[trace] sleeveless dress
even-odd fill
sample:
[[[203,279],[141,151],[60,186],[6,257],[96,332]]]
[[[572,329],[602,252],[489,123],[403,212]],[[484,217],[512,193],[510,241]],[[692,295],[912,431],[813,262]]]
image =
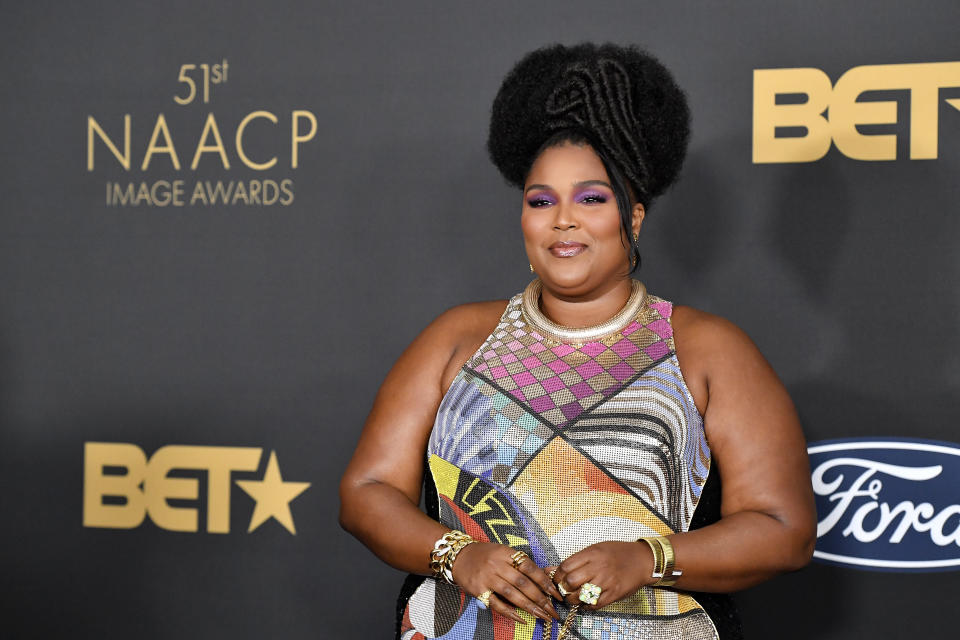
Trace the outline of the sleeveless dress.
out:
[[[670,303],[648,293],[637,315],[621,331],[597,341],[575,344],[560,342],[530,322],[518,293],[510,301],[495,330],[459,372],[441,402],[427,449],[426,510],[447,527],[464,531],[477,540],[501,543],[525,552],[541,567],[555,565],[586,546],[603,541],[635,541],[639,538],[683,532],[719,519],[719,488],[700,416],[680,371],[674,348]],[[691,593],[664,587],[644,587],[637,594],[598,610],[579,613],[568,638],[713,640],[741,637],[738,615],[728,595]],[[527,624],[520,624],[487,610],[457,587],[431,577],[408,576],[398,603],[397,636],[403,640],[538,640],[557,637],[560,622],[546,623],[518,609]],[[565,604],[554,602],[562,620],[569,611]]]

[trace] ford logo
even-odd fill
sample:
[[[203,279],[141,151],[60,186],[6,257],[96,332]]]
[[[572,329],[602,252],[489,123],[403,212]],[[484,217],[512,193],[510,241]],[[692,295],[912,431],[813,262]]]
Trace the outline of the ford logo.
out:
[[[814,558],[827,563],[881,571],[942,571],[960,568],[960,445],[945,442],[889,438],[885,439],[851,439],[814,442],[808,447],[818,516],[817,540]]]

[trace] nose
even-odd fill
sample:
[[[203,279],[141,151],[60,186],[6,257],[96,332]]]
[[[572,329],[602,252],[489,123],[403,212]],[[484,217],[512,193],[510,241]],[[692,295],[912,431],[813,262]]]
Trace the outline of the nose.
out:
[[[577,227],[578,225],[573,207],[565,201],[560,201],[554,208],[554,229],[559,230],[569,230]]]

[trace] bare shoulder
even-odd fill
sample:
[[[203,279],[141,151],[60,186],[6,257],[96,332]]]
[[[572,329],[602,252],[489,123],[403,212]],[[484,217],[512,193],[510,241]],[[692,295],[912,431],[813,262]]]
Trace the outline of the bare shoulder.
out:
[[[508,300],[493,300],[465,303],[451,308],[442,313],[435,322],[442,325],[448,330],[463,337],[469,337],[479,331],[488,330],[496,326],[506,307]],[[489,331],[483,337],[485,338]]]
[[[683,305],[675,305],[671,319],[677,357],[683,375],[700,411],[704,413],[709,402],[711,388],[716,389],[722,383],[735,379],[738,375],[749,372],[758,373],[765,377],[776,377],[772,369],[748,335],[736,325],[723,317]]]
[[[427,343],[431,349],[442,351],[449,350],[451,353],[459,348],[463,342],[468,341],[477,333],[484,329],[495,327],[507,304],[506,300],[497,300],[466,303],[449,308],[437,316],[415,339],[414,344]]]
[[[697,351],[706,350],[712,353],[721,352],[731,349],[755,348],[752,341],[742,329],[723,317],[684,305],[675,305],[671,321],[679,348],[679,343],[683,342],[685,347],[690,347],[690,351]]]
[[[467,303],[450,308],[438,317],[434,323],[443,331],[450,355],[441,377],[441,388],[445,391],[469,357],[478,349],[497,326],[508,303],[508,299]]]

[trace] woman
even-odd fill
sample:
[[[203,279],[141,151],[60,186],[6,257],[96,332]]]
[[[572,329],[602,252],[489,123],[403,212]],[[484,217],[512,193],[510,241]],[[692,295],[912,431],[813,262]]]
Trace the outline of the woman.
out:
[[[527,55],[506,78],[494,103],[488,149],[507,180],[523,189],[521,225],[534,282],[513,299],[463,305],[441,314],[404,352],[382,385],[341,486],[341,523],[386,562],[410,573],[398,610],[398,634],[404,638],[541,638],[562,636],[592,638],[734,638],[740,635],[738,618],[726,594],[807,564],[814,544],[815,517],[803,437],[796,413],[782,384],[746,335],[721,318],[657,298],[629,276],[639,264],[637,241],[650,202],[675,180],[685,154],[689,117],[684,96],[660,62],[633,47],[553,46]],[[428,516],[417,507],[424,478]]]

